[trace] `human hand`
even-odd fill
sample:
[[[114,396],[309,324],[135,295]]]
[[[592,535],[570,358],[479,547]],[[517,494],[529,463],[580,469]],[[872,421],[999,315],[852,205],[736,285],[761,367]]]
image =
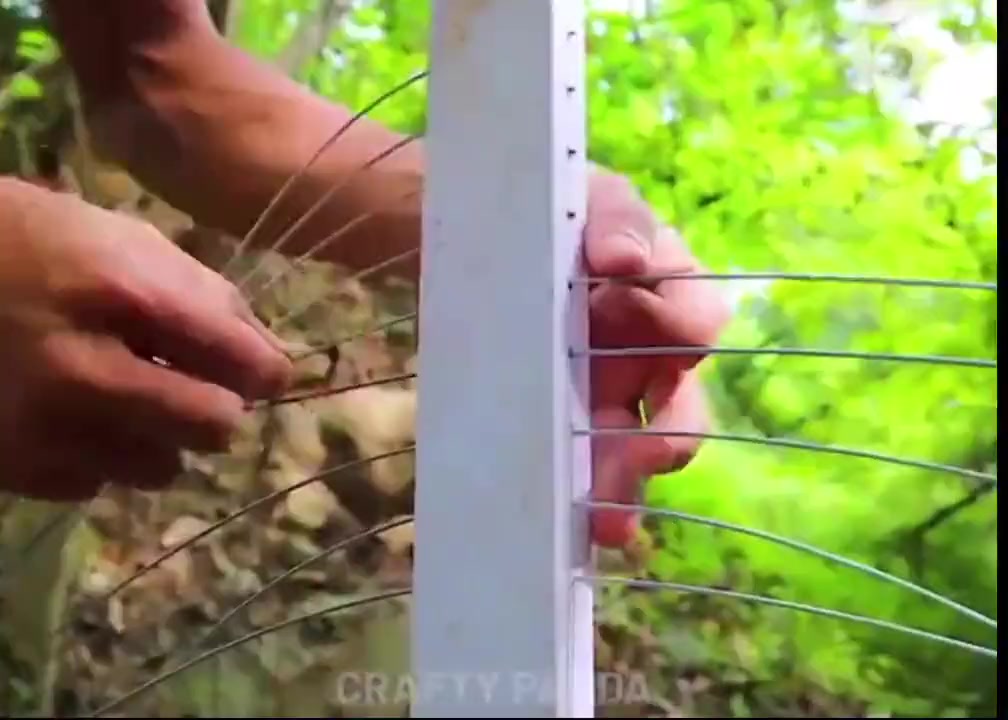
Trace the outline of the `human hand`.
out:
[[[697,346],[697,354],[659,357],[596,357],[592,359],[592,423],[595,428],[641,428],[640,404],[643,400],[649,427],[661,431],[706,432],[709,423],[704,394],[696,373],[705,346],[712,346],[729,319],[728,306],[721,301],[711,281],[692,279],[654,281],[649,287],[629,284],[601,283],[590,292],[590,341],[592,348],[618,348],[630,346]],[[596,168],[590,179],[588,195],[588,216],[585,231],[585,260],[589,275],[615,277],[699,272],[703,270],[675,231],[660,224],[634,187],[623,177]],[[613,434],[593,437],[593,501],[629,504],[638,502],[639,485],[651,475],[679,470],[686,466],[697,452],[701,440],[695,437],[623,436]],[[637,515],[626,510],[592,509],[592,539],[601,546],[626,547],[637,533]]]
[[[214,451],[225,449],[248,400],[275,394],[288,384],[291,368],[278,340],[257,321],[232,284],[179,249],[152,226],[131,217],[89,205],[73,195],[56,193],[11,179],[0,179],[0,458],[0,489],[29,497],[53,500],[81,500],[93,496],[105,482],[148,488],[163,487],[180,469],[179,450]]]

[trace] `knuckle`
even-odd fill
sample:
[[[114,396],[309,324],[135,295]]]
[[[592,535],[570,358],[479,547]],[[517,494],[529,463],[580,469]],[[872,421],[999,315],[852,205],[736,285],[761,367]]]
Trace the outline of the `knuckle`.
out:
[[[123,306],[135,311],[142,316],[150,316],[158,311],[162,303],[154,287],[144,282],[137,274],[121,271],[111,271],[102,278],[102,284],[99,290],[110,304]]]
[[[683,254],[691,260],[693,265],[699,267],[699,263],[696,262],[690,250],[688,243],[680,230],[674,226],[663,224],[656,236],[655,242],[658,245],[666,247],[671,251],[677,251],[678,254]]]
[[[43,382],[51,393],[58,395],[62,392],[94,384],[96,380],[96,365],[86,345],[70,334],[57,333],[50,335],[43,340],[42,352],[43,362]]]
[[[156,308],[158,304],[156,289],[145,277],[141,269],[145,264],[130,259],[128,250],[119,256],[106,258],[96,266],[91,281],[85,289],[71,300],[77,302],[77,309],[86,312],[90,307],[115,310],[119,308],[146,312]]]

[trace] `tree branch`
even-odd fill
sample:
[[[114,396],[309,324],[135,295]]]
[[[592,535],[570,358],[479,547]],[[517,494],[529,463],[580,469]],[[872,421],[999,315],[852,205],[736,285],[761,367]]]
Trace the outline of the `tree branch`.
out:
[[[994,491],[996,487],[996,483],[992,481],[987,481],[977,486],[962,498],[933,512],[928,518],[914,526],[907,531],[908,536],[912,538],[921,538],[929,532],[950,519],[960,512],[977,503],[984,497]]]

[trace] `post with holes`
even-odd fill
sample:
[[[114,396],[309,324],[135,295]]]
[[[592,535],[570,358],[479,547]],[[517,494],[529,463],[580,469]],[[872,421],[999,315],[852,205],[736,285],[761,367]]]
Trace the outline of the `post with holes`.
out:
[[[584,284],[568,285],[579,267],[586,194],[583,4],[580,0],[433,0],[420,330],[415,572],[413,617],[414,717],[592,717],[594,713],[592,593],[588,583],[572,582],[589,560],[587,522],[572,511],[572,502],[586,497],[589,482],[588,438],[572,437],[572,425],[587,426],[587,360],[569,358],[571,343],[583,344],[588,329]]]

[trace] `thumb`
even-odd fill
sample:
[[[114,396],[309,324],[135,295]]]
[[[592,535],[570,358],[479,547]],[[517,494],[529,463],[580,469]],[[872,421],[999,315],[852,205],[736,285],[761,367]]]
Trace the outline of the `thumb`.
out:
[[[626,178],[607,172],[595,172],[590,179],[587,223],[585,229],[585,254],[590,273],[606,276],[618,276],[645,274],[651,258],[653,245],[658,228],[658,223],[649,207]]]
[[[603,276],[626,276],[641,275],[647,272],[651,249],[651,244],[640,232],[631,228],[620,228],[607,232],[603,229],[588,228],[586,240],[586,258],[590,273]]]
[[[629,450],[633,437],[613,434],[596,435],[592,439],[593,479],[591,496],[593,501],[623,504],[634,504],[637,500],[640,476]],[[640,520],[634,511],[608,508],[593,508],[590,517],[592,540],[602,546],[612,548],[623,548],[635,538]],[[639,427],[640,422],[629,410],[618,408],[604,408],[593,413],[593,427],[629,429]]]

